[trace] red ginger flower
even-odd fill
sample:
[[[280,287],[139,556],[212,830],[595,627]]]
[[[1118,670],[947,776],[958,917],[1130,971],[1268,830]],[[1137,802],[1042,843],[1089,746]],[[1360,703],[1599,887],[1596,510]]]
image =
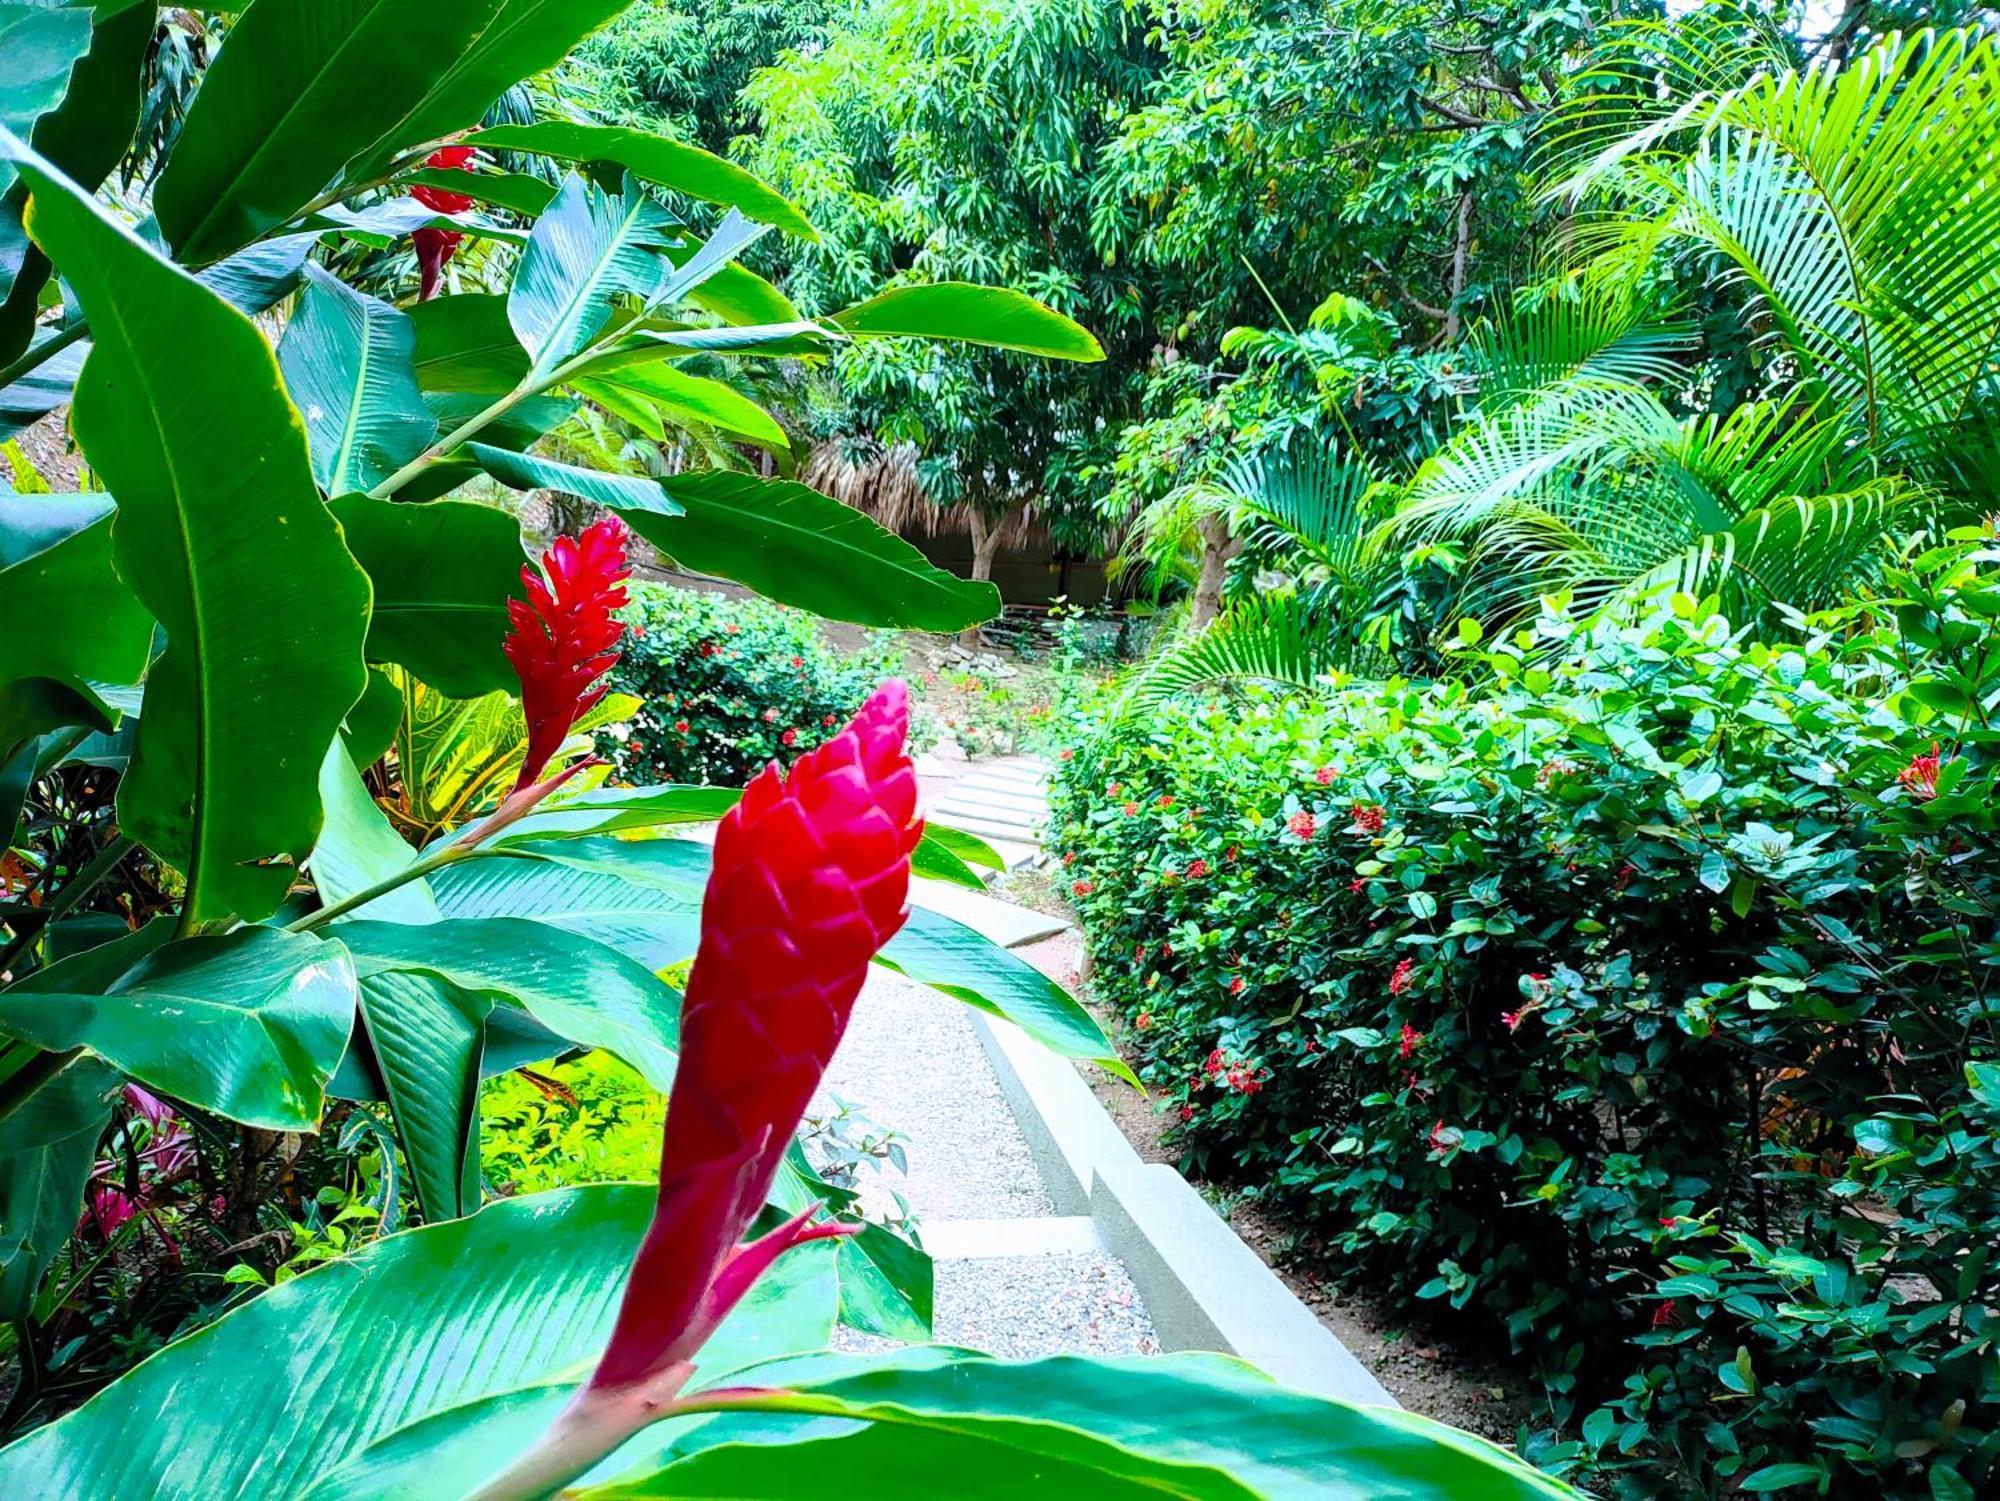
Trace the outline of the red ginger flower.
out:
[[[529,733],[526,757],[515,790],[532,784],[569,734],[574,722],[601,699],[609,686],[603,678],[618,659],[617,647],[623,628],[611,613],[628,602],[623,582],[632,571],[626,555],[628,533],[622,521],[609,516],[587,528],[579,538],[557,537],[545,555],[539,572],[530,564],[521,571],[528,599],[507,602],[513,630],[502,646],[522,683],[522,702]]]
[[[426,226],[413,231],[413,237],[420,273],[419,300],[429,300],[437,291],[444,267],[465,237],[461,232]],[[443,214],[461,213],[470,208],[474,200],[468,195],[425,185],[412,188],[410,195],[423,205]],[[449,146],[432,153],[424,162],[427,167],[451,170],[469,170],[476,153],[474,148],[467,146]]]
[[[763,1270],[788,1248],[856,1227],[808,1224],[810,1209],[747,1245],[738,1242],[766,1201],[774,1176],[847,1023],[870,959],[906,919],[910,853],[921,835],[915,776],[906,749],[908,688],[894,679],[884,684],[839,735],[797,760],[788,775],[769,764],[720,823],[703,906],[700,947],[684,993],[680,1060],[663,1133],[661,1179],[656,1212],[636,1258],[613,1334],[588,1389],[628,1386],[688,1362]]]

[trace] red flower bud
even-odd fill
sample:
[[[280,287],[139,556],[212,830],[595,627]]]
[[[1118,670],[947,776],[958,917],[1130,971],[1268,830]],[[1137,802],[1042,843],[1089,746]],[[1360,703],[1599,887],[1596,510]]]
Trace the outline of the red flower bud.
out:
[[[617,1387],[644,1380],[690,1359],[765,1267],[787,1248],[854,1228],[808,1224],[811,1209],[748,1245],[738,1243],[757,1213],[845,1027],[871,958],[906,920],[910,854],[921,833],[915,776],[906,751],[908,688],[893,680],[883,685],[839,735],[800,759],[787,774],[767,765],[720,824],[703,906],[701,941],[684,997],[680,1059],[663,1135],[661,1180],[656,1212],[637,1256],[612,1337],[589,1388]]]
[[[516,791],[534,782],[565,740],[576,720],[602,698],[608,685],[602,679],[617,660],[622,626],[611,613],[628,602],[623,582],[629,575],[626,527],[616,517],[607,517],[588,528],[579,538],[557,537],[545,555],[540,570],[525,565],[521,573],[528,598],[507,601],[513,630],[502,646],[521,681],[523,712],[528,726],[528,748]]]

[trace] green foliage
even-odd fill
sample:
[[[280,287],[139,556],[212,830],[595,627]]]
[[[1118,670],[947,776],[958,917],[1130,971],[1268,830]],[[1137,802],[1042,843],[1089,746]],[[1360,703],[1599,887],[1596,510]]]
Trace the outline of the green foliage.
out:
[[[883,648],[863,656],[841,657],[829,648],[811,617],[750,600],[667,586],[641,584],[625,616],[632,627],[613,683],[644,703],[623,732],[605,739],[622,778],[637,783],[744,783],[770,761],[789,762],[829,737],[893,668],[893,658]]]
[[[1995,898],[1992,735],[1980,706],[2000,680],[1990,543],[1922,557],[1881,601],[1847,608],[1792,643],[1750,643],[1693,600],[1581,634],[1561,614],[1486,648],[1469,625],[1460,650],[1492,676],[1479,686],[1382,681],[1297,699],[1180,708],[1114,724],[1064,762],[1055,803],[1059,847],[1095,953],[1098,992],[1126,1017],[1139,1066],[1196,1167],[1258,1186],[1303,1217],[1335,1267],[1418,1301],[1461,1330],[1503,1332],[1540,1376],[1547,1403],[1534,1454],[1620,1496],[1719,1495],[1827,1477],[1835,1490],[1915,1499],[1991,1485],[2000,1366],[1990,1316],[2000,1174],[1985,914]]]
[[[594,1052],[531,1074],[509,1073],[485,1084],[481,1108],[483,1170],[497,1192],[508,1197],[586,1183],[647,1181],[656,1177],[666,1100],[635,1071],[607,1053]]]

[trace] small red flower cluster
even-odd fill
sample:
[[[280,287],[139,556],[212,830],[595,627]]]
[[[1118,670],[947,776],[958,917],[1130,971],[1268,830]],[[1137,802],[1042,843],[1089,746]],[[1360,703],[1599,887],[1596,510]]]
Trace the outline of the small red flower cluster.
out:
[[[1132,801],[1128,801],[1123,804],[1121,810],[1124,817],[1135,817],[1140,811],[1138,803]]]
[[[1398,996],[1408,991],[1413,983],[1414,961],[1406,957],[1398,962],[1389,980],[1389,994]]]
[[[1232,977],[1228,988],[1231,995],[1241,995],[1246,987],[1246,982],[1240,974]]]
[[[1114,797],[1120,796],[1123,790],[1122,782],[1114,781],[1109,783],[1106,790],[1107,796]]]
[[[1439,1119],[1430,1131],[1428,1140],[1432,1153],[1442,1156],[1457,1145],[1460,1134],[1453,1128],[1449,1128],[1443,1120]]]
[[[1325,786],[1331,785],[1335,777],[1334,769],[1331,765],[1318,767],[1314,773],[1314,778],[1318,785]]]
[[[1657,1307],[1652,1315],[1651,1324],[1652,1328],[1672,1327],[1679,1323],[1676,1300],[1668,1299]]]
[[[1162,794],[1156,800],[1155,806],[1162,811],[1169,809],[1174,805],[1174,798],[1167,794]]]
[[[1356,877],[1350,880],[1348,888],[1351,894],[1361,894],[1365,892],[1367,883],[1365,878]]]
[[[1315,837],[1317,830],[1317,821],[1313,813],[1307,810],[1302,810],[1289,817],[1286,823],[1286,830],[1301,840],[1310,840]]]
[[[1198,857],[1189,863],[1185,871],[1186,878],[1191,880],[1203,878],[1210,872],[1206,860]]]
[[[1135,1028],[1140,1031],[1149,1030],[1154,1022],[1150,1011],[1141,1011],[1135,1019]]]
[[[1939,746],[1935,741],[1929,753],[1917,755],[1898,774],[1898,781],[1906,792],[1917,801],[1929,801],[1938,795],[1938,779],[1943,764]]]
[[[1371,835],[1381,833],[1386,826],[1386,817],[1384,809],[1378,804],[1367,804],[1355,803],[1352,808],[1352,826],[1356,832]]]
[[[1405,1022],[1401,1027],[1399,1038],[1398,1056],[1401,1061],[1408,1061],[1413,1056],[1424,1039],[1424,1034],[1415,1029],[1411,1024]]]
[[[1072,882],[1071,889],[1073,895],[1080,897],[1089,895],[1094,889],[1094,883],[1088,880],[1081,879]]]
[[[1218,1048],[1210,1053],[1204,1063],[1204,1072],[1209,1080],[1219,1080],[1233,1090],[1246,1095],[1259,1092],[1271,1072],[1267,1069],[1254,1067],[1246,1060],[1231,1060],[1222,1049]],[[1197,1088],[1204,1081],[1196,1081]]]

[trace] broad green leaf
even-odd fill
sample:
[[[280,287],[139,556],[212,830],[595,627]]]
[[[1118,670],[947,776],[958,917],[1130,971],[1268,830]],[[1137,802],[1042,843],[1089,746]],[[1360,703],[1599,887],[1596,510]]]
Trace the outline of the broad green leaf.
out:
[[[662,362],[613,369],[597,377],[571,383],[576,393],[601,404],[659,441],[667,435],[662,415],[677,423],[707,425],[772,448],[789,448],[789,440],[775,420],[754,402],[721,381],[688,375]]]
[[[795,482],[762,480],[725,470],[664,480],[663,491],[686,512],[677,518],[654,510],[616,507],[634,530],[688,568],[737,580],[769,598],[830,618],[859,624],[955,632],[995,616],[1000,608],[999,594],[992,584],[961,579],[932,565],[916,547],[841,502]]]
[[[277,348],[279,365],[291,397],[304,416],[314,474],[324,491],[334,496],[370,489],[424,450],[436,436],[436,420],[424,404],[413,369],[415,333],[407,318],[397,308],[352,288],[316,265],[307,265],[305,293]]]
[[[1085,1009],[1067,991],[1036,968],[964,924],[926,908],[912,906],[906,925],[882,950],[880,961],[919,981],[1017,1025],[1041,1045],[1065,1057],[1093,1062],[1136,1085],[1137,1081]]]
[[[295,289],[303,276],[309,253],[319,241],[319,235],[309,233],[284,235],[255,243],[203,269],[197,279],[242,312],[253,314],[266,311]]]
[[[118,504],[111,535],[115,567],[167,633],[169,647],[150,672],[136,754],[117,792],[121,827],[186,872],[185,921],[270,915],[318,833],[317,772],[326,747],[364,685],[363,643],[370,590],[315,489],[303,433],[267,341],[249,319],[101,214],[87,197],[0,135],[0,153],[12,147],[33,192],[28,225],[76,292],[96,336],[76,392],[71,423],[87,456]]]
[[[444,914],[457,919],[522,917],[602,942],[653,970],[691,958],[698,944],[701,877],[676,864],[650,873],[636,869],[622,856],[626,846],[611,838],[547,841],[533,847],[541,859],[484,859],[446,867],[435,874],[431,883]],[[660,840],[629,845],[635,851],[680,841]]]
[[[424,974],[392,970],[365,976],[359,982],[360,1016],[394,1119],[418,1202],[427,1221],[436,1222],[474,1212],[480,1203],[478,1100],[484,1027],[492,1002]]]
[[[1111,1359],[1067,1356],[1011,1363],[939,1349],[915,1349],[879,1357],[805,1356],[751,1368],[732,1377],[732,1385],[765,1387],[755,1396],[716,1399],[725,1415],[682,1432],[673,1445],[679,1459],[651,1477],[584,1490],[590,1499],[746,1494],[698,1484],[731,1445],[783,1445],[806,1452],[789,1456],[764,1449],[775,1484],[747,1494],[800,1496],[797,1465],[810,1453],[831,1461],[812,1419],[839,1418],[897,1430],[908,1452],[921,1458],[939,1438],[975,1437],[993,1446],[983,1455],[1025,1481],[1046,1463],[1059,1475],[1081,1474],[1119,1494],[1136,1493],[1201,1501],[1376,1501],[1389,1497],[1431,1497],[1486,1501],[1577,1497],[1569,1487],[1481,1439],[1398,1409],[1356,1406],[1283,1388],[1242,1363],[1201,1355]]]
[[[637,506],[671,515],[679,514],[679,507],[663,491],[661,482],[652,478],[594,470],[471,441],[463,447],[490,476],[518,490],[550,489],[616,508]]]
[[[991,846],[978,836],[927,820],[924,831],[925,840],[942,846],[967,863],[980,865],[995,871],[1004,871],[1006,867],[1003,859]]]
[[[893,288],[833,316],[829,321],[857,337],[910,336],[978,344],[1051,358],[1088,362],[1103,361],[1104,354],[1096,339],[1079,324],[1019,292],[1001,288],[950,282]]]
[[[25,1317],[48,1265],[75,1229],[98,1143],[112,1116],[111,1097],[122,1082],[114,1072],[93,1058],[83,1057],[72,1062],[0,1122],[0,1315],[12,1320]]]
[[[709,203],[736,208],[746,216],[809,239],[818,238],[798,208],[762,180],[738,166],[701,148],[633,128],[549,119],[531,124],[508,124],[483,130],[466,139],[466,143],[487,149],[519,151],[577,163],[602,162],[617,164],[638,178]]]
[[[391,0],[257,0],[243,10],[197,90],[174,150],[155,187],[154,203],[162,230],[180,260],[197,265],[216,260],[292,218],[341,175],[346,164],[385,131],[397,129],[493,24],[502,0],[429,0],[418,6]],[[414,133],[394,142],[397,149],[413,146],[433,137]]]
[[[0,1495],[149,1498],[153,1501],[253,1501],[300,1496],[376,1440],[433,1413],[564,1376],[578,1379],[606,1341],[632,1256],[651,1214],[655,1192],[640,1185],[599,1185],[502,1201],[468,1218],[391,1236],[262,1294],[216,1323],[167,1347],[81,1407],[0,1452]],[[714,1335],[698,1360],[703,1379],[716,1380],[736,1366],[786,1351],[816,1348],[830,1336],[836,1293],[829,1248],[808,1246],[784,1257]],[[456,1497],[449,1456],[426,1441],[415,1469]],[[410,1494],[364,1478],[351,1490],[314,1490],[315,1496]],[[487,1446],[473,1458],[488,1464],[514,1450]]]
[[[579,42],[626,10],[631,0],[503,0],[470,47],[444,60],[450,63],[420,100],[412,102],[401,117],[354,157],[349,170],[350,180],[370,181],[383,175],[394,160],[414,144],[435,141],[475,125],[500,96],[515,85],[555,67]]]
[[[95,950],[48,966],[0,995],[0,1031],[54,1052],[85,1047],[157,1091],[245,1124],[280,1131],[317,1130],[324,1086],[345,1049],[355,1006],[355,968],[342,944],[263,927],[245,927],[226,934],[185,939],[158,947],[106,987],[86,984]]]
[[[70,400],[88,345],[72,344],[43,359],[32,371],[0,388],[0,441],[5,441]],[[34,341],[37,346],[65,336],[61,332],[52,332]]]
[[[390,970],[431,975],[465,992],[504,999],[519,1006],[549,1030],[580,1045],[608,1049],[632,1065],[655,1088],[665,1093],[671,1086],[678,1044],[680,995],[642,963],[593,940],[519,917],[448,918],[436,923],[406,924],[361,920],[340,921],[330,928],[353,951],[357,971],[364,978]]]
[[[518,172],[489,172],[427,167],[411,172],[398,179],[398,186],[428,186],[460,194],[533,218],[545,210],[555,194],[555,189],[538,177]]]
[[[678,226],[646,192],[629,184],[621,194],[608,194],[580,174],[572,173],[537,223],[518,267],[507,305],[508,318],[538,377],[549,373],[579,351],[598,333],[610,315],[613,297],[627,293],[649,302],[673,268],[661,252],[679,236]]]
[[[469,293],[435,298],[408,308],[407,313],[416,330],[415,369],[419,385],[427,392],[468,393],[494,398],[514,390],[528,375],[529,360],[507,317],[507,298],[497,294]]]
[[[745,326],[677,328],[641,325],[578,368],[575,374],[583,378],[638,364],[682,358],[698,353],[768,357],[826,353],[838,343],[821,325],[799,318]],[[707,284],[711,289],[724,278],[722,272]]]
[[[152,619],[113,571],[109,496],[0,496],[0,682],[29,675],[68,677],[111,683],[135,683],[145,669],[152,633]]]
[[[448,500],[419,505],[392,503],[353,493],[334,500],[330,509],[343,528],[349,548],[372,582],[375,597],[365,648],[371,661],[398,663],[443,693],[462,698],[517,686],[517,680],[500,647],[509,629],[507,599],[521,596],[524,553],[516,519],[493,506]]]
[[[406,197],[379,201],[356,209],[334,204],[317,210],[298,221],[303,229],[317,234],[332,231],[371,249],[386,249],[419,229],[431,228],[515,246],[526,244],[528,233],[513,225],[470,211],[453,214],[432,208],[418,200]]]
[[[554,805],[546,805],[511,825],[485,845],[492,849],[591,835],[717,820],[740,800],[741,789],[688,785],[662,785],[625,788],[600,788]]]
[[[344,900],[393,877],[413,863],[416,854],[394,830],[342,746],[330,746],[320,772],[319,784],[326,824],[307,866],[323,905]],[[434,922],[443,916],[428,884],[420,878],[394,888],[358,909],[372,918],[406,924]]]
[[[447,915],[472,915],[467,909],[509,911],[597,939],[654,969],[691,957],[698,941],[700,907],[711,857],[710,847],[692,840],[583,838],[538,844],[543,861],[481,861],[441,872],[432,881]],[[912,908],[904,928],[886,944],[877,961],[1017,1025],[1043,1045],[1064,1056],[1091,1061],[1124,1078],[1132,1077],[1086,1010],[1055,981],[961,922],[923,908]]]

